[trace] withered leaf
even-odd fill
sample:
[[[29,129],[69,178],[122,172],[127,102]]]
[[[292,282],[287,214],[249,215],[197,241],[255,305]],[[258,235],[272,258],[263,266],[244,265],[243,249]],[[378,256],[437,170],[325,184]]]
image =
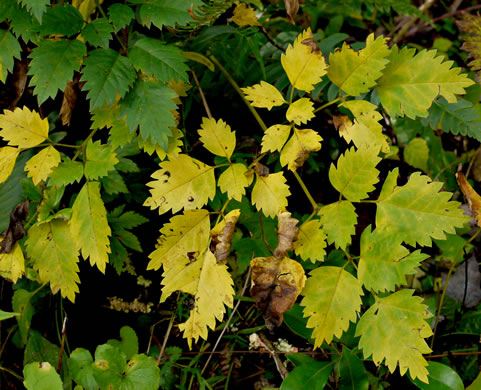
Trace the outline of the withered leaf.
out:
[[[9,105],[8,109],[13,111],[19,101],[23,95],[26,85],[27,80],[28,64],[26,59],[19,61],[15,61],[12,85],[14,92],[14,94],[12,90],[9,94],[12,98]]]
[[[352,126],[352,122],[347,115],[337,115],[333,117],[333,123],[337,131],[341,134],[348,128]]]
[[[286,11],[289,21],[293,24],[295,24],[294,18],[297,14],[299,9],[299,0],[284,0]]]
[[[277,230],[278,240],[278,244],[274,252],[274,257],[282,257],[286,256],[287,251],[295,249],[293,243],[297,240],[299,229],[296,225],[299,221],[296,219],[291,217],[291,213],[287,212],[280,212],[278,216],[278,226]]]
[[[258,175],[261,176],[265,177],[269,175],[269,168],[266,166],[258,162],[256,162],[255,165],[255,170]]]
[[[473,213],[477,223],[481,228],[481,197],[472,187],[466,179],[462,172],[457,172],[456,176],[459,186],[466,198],[469,206]]]
[[[0,237],[4,239],[0,243],[0,253],[10,253],[14,246],[16,242],[25,236],[26,232],[24,228],[23,223],[27,217],[29,213],[29,200],[28,200],[16,205],[12,211],[10,215],[10,219],[9,224],[6,230],[0,234]]]
[[[216,225],[211,231],[212,240],[213,248],[211,248],[215,255],[217,263],[225,264],[232,244],[232,239],[236,224],[240,215],[240,209],[235,209],[228,213],[221,222]]]
[[[78,95],[80,91],[80,87],[79,83],[80,77],[77,73],[72,81],[68,81],[65,89],[61,107],[60,112],[60,116],[63,125],[70,126],[73,111],[76,105]]]

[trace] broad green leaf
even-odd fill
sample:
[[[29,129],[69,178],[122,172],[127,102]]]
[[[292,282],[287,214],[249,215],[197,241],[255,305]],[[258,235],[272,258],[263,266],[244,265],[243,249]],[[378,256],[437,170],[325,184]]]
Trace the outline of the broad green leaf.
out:
[[[10,6],[9,10],[6,11],[7,15],[10,13],[8,17],[11,21],[10,26],[13,32],[17,37],[21,37],[27,43],[30,41],[38,42],[38,38],[40,29],[40,25],[37,19],[30,14],[25,7],[21,7],[15,0],[4,0],[0,3],[0,7],[4,4],[8,7]],[[0,8],[0,16],[3,10]]]
[[[120,389],[121,387],[123,372],[127,362],[125,354],[117,348],[114,347],[108,344],[102,344],[97,347],[95,353],[95,361],[92,365],[93,369],[93,375],[101,390]]]
[[[128,193],[129,191],[125,183],[123,178],[118,171],[114,169],[114,170],[108,172],[108,174],[100,179],[103,188],[106,193],[110,195],[124,193]]]
[[[4,183],[8,178],[14,169],[16,160],[20,152],[20,148],[9,147],[8,146],[0,148],[0,183]]]
[[[437,50],[424,50],[415,55],[415,49],[404,48],[400,50],[394,46],[388,59],[390,62],[383,71],[383,76],[379,79],[376,89],[383,107],[390,116],[406,116],[413,119],[417,116],[425,118],[428,114],[428,110],[435,98],[440,95],[450,103],[456,103],[456,95],[465,94],[465,89],[475,83],[468,78],[466,74],[460,74],[461,68],[451,68],[453,61],[444,61],[442,56],[435,57]]]
[[[369,382],[367,372],[361,359],[358,358],[355,353],[345,346],[342,346],[342,355],[339,364],[339,373],[340,377],[339,386],[339,390],[369,390]]]
[[[260,83],[246,88],[240,88],[244,93],[247,100],[251,101],[254,107],[262,108],[266,108],[270,110],[275,106],[279,106],[286,103],[282,95],[276,87],[264,81],[260,81]]]
[[[448,366],[434,361],[430,361],[427,368],[429,373],[428,376],[429,383],[424,383],[419,380],[419,378],[411,381],[420,389],[425,390],[464,390],[465,388],[462,380],[456,371],[452,368]],[[470,390],[470,387],[466,388]]]
[[[116,154],[113,150],[112,146],[106,144],[102,145],[101,141],[93,142],[89,139],[86,149],[86,160],[84,169],[85,177],[89,180],[95,180],[108,174],[108,172],[114,170],[114,167],[119,161]]]
[[[7,319],[12,318],[20,314],[18,313],[10,312],[6,312],[2,310],[0,310],[0,321],[6,320]]]
[[[262,139],[262,148],[261,153],[280,151],[286,142],[289,136],[292,127],[289,125],[273,125],[266,130],[264,135]]]
[[[110,250],[109,238],[111,231],[107,221],[107,215],[103,200],[100,195],[100,184],[97,182],[87,182],[80,191],[72,207],[72,216],[69,223],[74,243],[81,253],[84,259],[90,258],[90,264],[98,267],[100,271],[104,273]]]
[[[163,283],[165,286],[163,290],[179,290],[194,295],[194,307],[190,312],[189,318],[186,322],[179,325],[179,329],[183,332],[183,337],[187,339],[190,349],[192,346],[192,340],[197,341],[199,337],[207,340],[208,328],[215,330],[216,319],[221,322],[226,311],[225,304],[232,309],[234,292],[232,279],[226,265],[217,264],[214,254],[207,250],[202,257],[190,264],[188,258],[184,268],[180,273],[173,269],[165,273]],[[164,291],[161,300],[164,301]]]
[[[156,249],[149,255],[150,261],[146,269],[158,270],[162,264],[165,271],[168,271],[184,259],[188,261],[190,256],[197,257],[207,249],[210,236],[210,226],[209,213],[205,209],[184,211],[184,215],[177,215],[171,218],[169,222],[164,225],[160,231],[161,235],[158,240]]]
[[[63,39],[61,40],[41,40],[36,48],[33,49],[30,55],[31,60],[28,74],[33,76],[30,82],[30,86],[35,86],[34,92],[37,96],[40,105],[50,97],[55,98],[59,89],[63,92],[68,82],[73,79],[74,72],[79,70],[84,57],[87,53],[85,44],[78,40],[73,40]]]
[[[25,261],[23,252],[18,242],[16,242],[11,252],[7,253],[0,253],[0,275],[4,278],[10,280],[15,284],[21,276],[25,273]],[[0,238],[0,243],[4,239]]]
[[[131,359],[134,355],[138,353],[139,346],[138,342],[138,338],[135,332],[131,327],[127,326],[123,326],[120,330],[120,336],[121,340],[113,339],[108,340],[107,343],[120,350],[126,355],[127,359]]]
[[[184,154],[180,154],[178,157],[168,161],[164,161],[160,163],[160,169],[151,174],[154,180],[146,184],[152,189],[150,189],[151,196],[145,201],[144,205],[148,206],[152,209],[159,208],[159,215],[171,210],[175,213],[183,208],[189,210],[204,206],[209,200],[214,198],[216,187],[215,183],[214,168],[203,163]]]
[[[302,293],[304,297],[300,304],[304,307],[304,316],[309,318],[307,325],[310,328],[314,328],[312,335],[315,340],[314,348],[320,347],[325,341],[328,345],[335,335],[338,339],[349,326],[349,322],[356,322],[357,318],[357,314],[360,310],[361,304],[362,288],[358,280],[353,276],[342,268],[329,266],[324,266],[311,271]]]
[[[7,30],[0,30],[0,82],[4,82],[5,84],[8,72],[12,72],[14,64],[14,58],[20,59],[21,48],[19,42],[11,32]]]
[[[279,390],[299,390],[300,386],[306,389],[324,389],[326,385],[333,368],[332,364],[328,362],[320,362],[310,359],[310,361],[299,364],[291,371],[283,381]]]
[[[41,119],[40,115],[35,111],[31,111],[25,106],[22,110],[18,107],[13,111],[5,110],[4,114],[0,115],[0,136],[12,146],[18,146],[21,148],[30,148],[38,145],[46,140],[48,136],[49,125],[47,119]]]
[[[429,171],[428,170],[429,148],[426,141],[421,138],[413,138],[409,143],[404,150],[404,156],[405,162],[415,168],[421,169],[425,172]]]
[[[82,16],[78,10],[72,6],[67,4],[68,5],[55,5],[52,7],[48,8],[42,19],[42,23],[40,27],[40,33],[42,36],[49,35],[60,35],[71,36],[79,33],[83,25],[83,20]]]
[[[382,119],[382,115],[376,110],[376,106],[364,100],[351,100],[342,104],[342,106],[348,108],[354,115],[354,123],[350,123],[344,126],[340,130],[340,135],[345,138],[345,139],[348,144],[352,141],[357,148],[359,148],[364,145],[375,147],[378,145],[383,153],[389,153],[390,149],[388,140],[386,136],[382,134],[382,125],[378,122]]]
[[[160,82],[155,80],[137,80],[133,87],[121,102],[120,115],[122,118],[126,114],[126,121],[131,132],[135,131],[138,126],[140,134],[144,141],[150,141],[154,144],[159,144],[164,150],[168,150],[168,137],[172,135],[172,131],[168,127],[175,127],[176,125],[172,111],[176,109],[176,105],[173,100],[177,96],[175,92]]]
[[[220,119],[216,122],[213,118],[209,119],[204,117],[202,120],[201,129],[197,130],[200,136],[200,140],[203,144],[205,148],[215,155],[221,156],[230,159],[235,148],[236,142],[235,131],[231,130],[230,126]]]
[[[184,63],[188,60],[182,55],[182,51],[176,46],[166,44],[160,40],[152,38],[140,38],[129,50],[129,58],[136,69],[146,73],[147,75],[155,78],[163,82],[167,82],[171,80],[178,81],[178,80],[188,82],[187,72],[190,68]]]
[[[445,233],[455,233],[455,227],[461,227],[471,219],[464,215],[459,202],[449,201],[452,195],[450,192],[440,192],[443,183],[437,182],[432,182],[428,176],[423,175],[418,171],[411,175],[407,184],[394,187],[390,194],[377,201],[376,225],[378,228],[387,227],[393,234],[397,233],[406,244],[414,246],[418,243],[423,246],[432,246],[432,239],[445,239]]]
[[[481,371],[476,378],[466,389],[467,390],[480,390],[481,388]]]
[[[376,85],[376,80],[380,78],[383,74],[383,70],[389,61],[386,57],[391,53],[386,43],[387,39],[381,36],[374,40],[374,32],[367,37],[365,48],[357,52],[353,50],[344,42],[342,48],[329,55],[329,66],[327,74],[330,80],[338,87],[349,95],[358,96],[362,93],[369,92],[370,88]]]
[[[411,296],[415,290],[401,290],[383,298],[377,298],[376,303],[370,307],[357,324],[355,337],[360,336],[359,348],[363,350],[364,358],[368,358],[372,355],[373,362],[378,365],[384,361],[390,372],[394,372],[398,363],[401,376],[405,374],[408,369],[412,379],[419,378],[423,383],[428,383],[428,377],[427,362],[422,355],[432,351],[423,339],[432,335],[432,331],[426,319],[431,317],[426,305],[422,304],[422,297]]]
[[[126,122],[126,117],[120,118],[120,107],[118,103],[115,103],[111,105],[107,104],[94,110],[93,111],[91,129],[100,129],[104,127],[110,128],[109,142],[114,149],[129,143],[135,135],[133,131],[131,132]]]
[[[59,165],[61,159],[60,154],[53,146],[48,146],[42,150],[30,159],[29,159],[25,165],[25,169],[28,173],[28,177],[31,177],[34,185],[38,185],[42,181],[46,181],[53,169]]]
[[[14,291],[12,302],[12,309],[16,312],[21,314],[16,317],[18,326],[18,330],[20,337],[20,341],[24,346],[27,342],[28,334],[30,329],[31,321],[33,314],[34,310],[31,301],[32,293],[26,290],[22,289],[18,289]]]
[[[257,210],[262,211],[266,216],[271,217],[277,216],[279,212],[285,210],[288,203],[287,198],[291,193],[282,172],[278,172],[266,176],[262,176],[256,173],[256,182],[252,191],[251,200],[252,200],[252,204],[256,206]]]
[[[150,28],[151,24],[153,24],[160,29],[164,26],[172,27],[174,28],[177,24],[182,26],[194,21],[188,11],[193,3],[191,0],[177,0],[174,2],[170,0],[144,0],[140,8],[140,17],[142,24]]]
[[[88,91],[87,97],[90,101],[90,110],[101,107],[106,103],[113,105],[117,95],[123,97],[135,81],[136,74],[134,69],[129,60],[118,52],[108,48],[102,48],[90,51],[84,62],[83,75],[80,81],[86,81],[84,89]]]
[[[159,389],[160,381],[160,370],[155,359],[144,354],[137,354],[131,358],[125,367],[122,376],[122,382],[120,388],[122,390],[155,390]]]
[[[83,348],[76,348],[71,354],[68,363],[69,368],[72,374],[72,378],[77,384],[82,386],[86,390],[98,390],[99,387],[95,379],[94,375],[93,360],[92,356],[89,351]]]
[[[62,187],[75,182],[80,182],[84,174],[84,169],[83,164],[79,161],[71,161],[68,157],[64,157],[64,161],[54,168],[50,176],[48,184],[50,186]]]
[[[374,185],[379,181],[378,176],[379,172],[375,167],[382,159],[378,157],[379,147],[369,147],[363,146],[357,150],[353,147],[338,158],[337,167],[332,163],[329,172],[329,179],[334,188],[340,192],[344,197],[352,202],[358,202],[367,197],[369,192],[371,192],[375,189]]]
[[[310,39],[314,39],[310,27],[298,36],[292,47],[290,44],[285,53],[281,57],[281,63],[293,87],[301,91],[310,92],[314,89],[314,85],[320,82],[323,75],[325,75],[327,66],[321,52],[319,51],[313,51],[311,47],[303,42]]]
[[[49,283],[53,294],[59,291],[64,298],[68,298],[71,302],[75,302],[75,294],[79,292],[78,285],[80,282],[78,275],[79,270],[78,265],[78,249],[71,243],[75,240],[70,231],[67,221],[57,219],[49,222],[34,226],[29,230],[26,244],[27,248],[27,252],[33,263],[33,268],[39,273],[40,281],[44,283]]]
[[[96,47],[109,48],[109,43],[112,38],[113,28],[108,19],[106,18],[98,18],[87,24],[83,29],[81,34],[84,39],[92,46]]]
[[[50,0],[20,0],[20,2],[29,12],[32,16],[33,15],[41,24],[43,15],[47,9],[47,6],[50,5]]]
[[[415,274],[421,261],[425,260],[429,256],[422,253],[418,250],[412,253],[402,245],[402,238],[395,233],[393,234],[388,230],[375,229],[372,233],[369,225],[362,234],[360,246],[361,253],[358,268],[358,279],[367,289],[375,292],[394,291],[397,286],[406,284],[406,275],[410,275]]]
[[[301,98],[291,104],[290,105],[286,113],[286,117],[289,122],[293,122],[297,125],[306,124],[310,120],[315,117],[314,110],[313,102],[308,98]]]
[[[35,330],[31,330],[25,348],[23,356],[23,365],[25,366],[32,362],[49,362],[53,367],[57,367],[59,359],[60,350],[59,346],[51,342],[40,334],[42,333]],[[70,374],[68,368],[68,359],[65,353],[62,358],[62,365],[60,374],[65,378],[67,383]]]
[[[309,129],[294,129],[293,134],[282,150],[280,156],[280,162],[282,166],[288,166],[288,169],[294,171],[298,168],[302,167],[305,161],[307,160],[311,153],[321,150],[321,143],[322,139],[316,131]]]
[[[134,13],[130,7],[124,4],[115,3],[108,7],[108,15],[111,22],[114,28],[114,32],[118,32],[122,28],[126,27],[135,17]]]
[[[141,225],[149,221],[148,219],[141,215],[135,212],[131,211],[128,211],[115,218],[115,223],[116,223],[120,224],[123,228],[127,229],[131,229]]]
[[[222,192],[227,193],[228,199],[234,199],[241,202],[242,196],[246,194],[245,188],[250,184],[249,180],[246,175],[248,171],[247,167],[241,163],[236,163],[228,167],[220,176],[218,181],[218,185]]]
[[[320,209],[319,212],[320,219],[323,230],[327,235],[327,240],[329,244],[335,243],[336,248],[344,249],[351,244],[351,236],[355,234],[355,226],[357,223],[357,215],[354,207],[350,201],[339,201],[325,206]]]
[[[299,228],[298,238],[294,243],[295,254],[299,256],[304,260],[309,260],[314,263],[317,261],[323,261],[326,254],[325,247],[327,246],[326,239],[326,235],[321,228],[321,221],[318,219],[314,219],[302,224]]]
[[[24,380],[23,382],[27,390],[63,390],[62,380],[59,375],[51,364],[47,362],[34,362],[25,366],[23,370]]]

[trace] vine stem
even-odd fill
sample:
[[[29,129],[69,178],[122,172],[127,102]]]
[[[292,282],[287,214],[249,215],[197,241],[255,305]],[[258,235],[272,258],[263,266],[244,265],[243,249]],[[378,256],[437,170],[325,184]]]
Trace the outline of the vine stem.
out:
[[[297,172],[296,170],[292,171],[299,184],[303,190],[305,194],[309,200],[315,212],[317,212],[319,208],[318,207],[317,203],[315,201],[304,183],[302,179]]]
[[[435,318],[435,323],[434,325],[430,348],[433,349],[437,328],[439,321],[440,314],[444,301],[448,285],[449,280],[453,272],[455,267],[458,263],[460,257],[467,245],[469,245],[478,235],[481,231],[479,228],[476,233],[468,240],[467,240],[463,246],[459,251],[455,259],[448,272],[438,306]]]
[[[237,83],[227,71],[212,54],[209,59],[216,64],[227,79],[231,84],[236,91],[247,106],[250,111],[255,118],[264,132],[267,128],[267,127],[255,109],[245,97],[242,91]]]
[[[0,370],[2,370],[10,374],[19,380],[23,382],[23,379],[25,379],[13,371],[7,368],[0,366]]]

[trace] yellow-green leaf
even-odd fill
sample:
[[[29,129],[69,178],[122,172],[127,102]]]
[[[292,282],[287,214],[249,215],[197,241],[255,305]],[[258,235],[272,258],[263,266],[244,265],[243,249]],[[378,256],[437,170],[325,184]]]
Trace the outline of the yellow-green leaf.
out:
[[[0,274],[2,277],[12,281],[15,284],[21,276],[25,273],[25,262],[23,252],[17,241],[12,249],[9,253],[0,253]],[[0,238],[0,243],[4,239]]]
[[[262,176],[256,173],[256,181],[252,193],[252,203],[256,206],[257,210],[262,211],[267,217],[275,217],[281,211],[285,210],[288,203],[287,198],[291,193],[282,172],[278,172],[266,176]]]
[[[111,145],[101,144],[101,141],[93,142],[90,139],[87,143],[86,152],[86,160],[84,169],[85,177],[89,180],[95,180],[103,176],[107,176],[108,172],[114,170],[114,167],[119,161]]]
[[[280,157],[280,162],[282,166],[288,166],[288,169],[293,170],[293,171],[302,166],[312,152],[320,151],[322,138],[314,130],[308,129],[299,130],[294,128],[294,133],[282,150]]]
[[[319,51],[313,51],[311,47],[303,42],[313,38],[310,28],[298,36],[292,47],[290,44],[285,53],[281,57],[281,63],[293,87],[301,91],[310,92],[314,89],[314,85],[320,82],[323,75],[325,75],[327,66],[321,52]]]
[[[297,125],[304,124],[310,120],[315,117],[314,110],[314,106],[312,101],[308,98],[301,98],[291,104],[288,109],[286,113],[286,117],[288,121],[293,122]]]
[[[262,139],[262,147],[261,154],[269,151],[273,152],[281,150],[288,138],[290,133],[291,127],[290,125],[273,125],[266,130],[264,135]]]
[[[31,148],[43,142],[47,139],[49,126],[47,119],[41,119],[40,115],[35,111],[31,111],[25,106],[22,110],[18,107],[13,111],[5,110],[4,114],[0,115],[0,135],[9,145],[18,146],[21,148]]]
[[[6,146],[0,148],[0,184],[6,181],[12,172],[14,168],[16,160],[20,152],[19,148],[10,147]]]
[[[69,222],[74,244],[81,252],[84,259],[90,258],[90,264],[98,267],[101,272],[105,272],[105,268],[108,261],[108,254],[111,253],[109,237],[112,233],[107,221],[107,214],[104,203],[100,194],[100,182],[87,182],[82,188],[75,201],[72,207],[72,216]]]
[[[212,153],[219,156],[230,158],[235,148],[236,141],[235,132],[231,131],[231,128],[220,118],[216,123],[215,119],[203,118],[201,128],[198,132],[200,136],[200,140],[204,145],[204,147]]]
[[[58,166],[61,160],[60,153],[52,146],[43,149],[26,162],[25,169],[28,173],[28,177],[31,177],[34,184],[37,185],[42,181],[46,181],[46,180],[52,172],[54,168]]]
[[[170,128],[172,135],[168,137],[168,148],[165,152],[160,146],[156,145],[155,150],[160,159],[163,160],[167,157],[171,158],[175,158],[181,153],[183,144],[182,137],[183,139],[183,133],[177,128]],[[146,141],[149,142],[151,141]]]
[[[154,181],[147,183],[150,188],[151,197],[148,198],[144,204],[152,209],[158,208],[160,215],[170,210],[174,213],[183,208],[186,210],[199,208],[205,205],[209,199],[213,199],[215,194],[216,187],[215,183],[214,168],[203,163],[184,154],[181,154],[176,158],[159,163],[161,168],[152,174]]]
[[[429,171],[428,170],[429,148],[426,141],[421,138],[413,138],[409,143],[404,150],[404,156],[405,162],[415,168],[421,169],[425,172]]]
[[[247,100],[251,101],[253,106],[260,108],[266,108],[270,110],[275,106],[279,106],[286,103],[283,96],[276,87],[264,81],[259,82],[261,83],[245,88],[241,88],[245,95]]]
[[[327,245],[326,240],[326,235],[321,227],[321,221],[318,219],[314,219],[302,224],[299,229],[298,239],[294,243],[295,254],[299,256],[304,260],[310,259],[310,262],[323,261],[326,254],[325,249]]]
[[[322,207],[319,211],[319,215],[324,232],[327,234],[328,243],[330,244],[334,243],[337,248],[344,249],[351,243],[351,236],[355,234],[355,226],[357,223],[357,215],[354,207],[350,201],[339,201]]]
[[[241,27],[246,26],[261,26],[257,19],[255,12],[252,8],[247,7],[246,3],[240,3],[236,5],[233,14],[232,21]]]
[[[240,163],[236,163],[227,168],[220,176],[218,181],[218,185],[223,193],[227,193],[228,199],[234,199],[240,202],[242,200],[242,196],[246,194],[245,188],[250,184],[246,174],[248,170],[246,166]]]

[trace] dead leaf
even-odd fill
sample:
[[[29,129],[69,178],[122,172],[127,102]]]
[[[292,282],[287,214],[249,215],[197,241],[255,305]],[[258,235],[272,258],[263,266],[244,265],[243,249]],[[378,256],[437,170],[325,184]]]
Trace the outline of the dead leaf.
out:
[[[8,109],[13,111],[19,101],[23,95],[26,85],[27,79],[28,65],[26,60],[19,61],[15,61],[12,85],[15,93],[9,96],[15,95],[14,96],[9,105]]]
[[[72,81],[68,81],[64,93],[63,99],[60,111],[60,117],[64,126],[70,126],[73,111],[76,105],[78,95],[80,91],[79,83],[80,77],[77,73]]]
[[[456,175],[457,181],[459,186],[466,198],[469,206],[473,213],[479,227],[481,227],[481,197],[472,187],[469,183],[464,176],[463,172],[457,172]]]
[[[286,11],[289,21],[293,24],[295,24],[294,18],[297,14],[299,9],[299,0],[284,0]]]
[[[258,162],[255,163],[255,167],[256,173],[260,176],[261,176],[265,177],[269,175],[269,168],[266,166]]]
[[[26,232],[24,228],[23,223],[27,217],[29,213],[29,200],[28,200],[16,205],[12,211],[10,215],[10,219],[9,224],[6,230],[2,233],[0,235],[3,239],[0,243],[0,253],[10,253],[14,246],[16,242],[25,236]]]
[[[342,133],[352,126],[352,122],[347,115],[338,115],[333,117],[333,123],[337,131],[342,135]]]
[[[320,54],[320,50],[318,45],[314,37],[313,33],[310,30],[303,33],[309,37],[307,38],[302,40],[302,44],[311,48],[312,49],[312,53]]]
[[[287,212],[280,212],[278,216],[278,227],[277,231],[278,239],[278,244],[274,252],[274,257],[282,257],[286,256],[287,252],[294,249],[294,241],[296,241],[299,233],[299,228],[296,226],[299,221],[296,219],[291,217],[291,213]]]
[[[477,182],[481,182],[481,148],[479,148],[474,159],[472,167],[472,171],[473,177]]]
[[[236,209],[229,212],[220,223],[217,224],[211,231],[212,240],[213,246],[212,251],[214,252],[217,262],[217,263],[224,264],[227,262],[227,257],[231,248],[232,243],[232,239],[236,224],[240,215],[240,209]]]

